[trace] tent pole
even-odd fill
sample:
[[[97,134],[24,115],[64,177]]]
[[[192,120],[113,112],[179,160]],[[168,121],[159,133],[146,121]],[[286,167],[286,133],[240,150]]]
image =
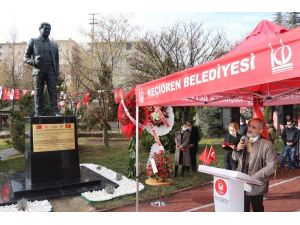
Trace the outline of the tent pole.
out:
[[[135,133],[136,137],[136,141],[135,145],[136,149],[136,212],[140,211],[139,210],[139,125],[138,127],[139,121],[139,108],[136,104],[136,129]]]

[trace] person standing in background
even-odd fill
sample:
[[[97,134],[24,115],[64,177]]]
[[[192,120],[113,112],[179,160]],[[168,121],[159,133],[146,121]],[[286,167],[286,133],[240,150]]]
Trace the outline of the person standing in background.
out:
[[[200,140],[200,138],[199,131],[197,127],[192,125],[192,122],[188,121],[187,120],[186,124],[190,133],[189,150],[190,151],[191,165],[192,171],[195,172],[197,171],[197,160],[196,158],[198,150],[198,144]]]
[[[235,150],[242,136],[238,133],[239,129],[239,127],[237,123],[233,122],[234,123],[230,123],[228,127],[228,133],[225,135],[223,145],[222,143],[222,147],[224,150],[224,168],[230,170],[236,170],[237,166],[237,161],[236,161],[232,158],[232,154],[233,150]]]
[[[240,126],[239,133],[242,137],[243,136],[247,134],[247,128],[248,128],[246,123],[246,119],[245,121],[244,117],[241,116],[240,119]]]
[[[175,156],[175,172],[174,176],[176,177],[178,172],[178,166],[180,165],[182,166],[181,171],[181,175],[184,176],[185,172],[185,171],[189,172],[189,168],[191,164],[190,162],[189,143],[190,136],[190,132],[189,132],[186,124],[183,124],[180,131],[177,131],[175,134],[175,141],[176,145]]]
[[[282,133],[282,139],[284,143],[283,156],[283,157],[280,164],[281,168],[283,168],[285,164],[287,156],[288,158],[289,156],[289,164],[288,166],[289,170],[293,170],[293,169],[295,166],[295,161],[296,149],[299,139],[299,133],[298,129],[294,126],[294,124],[292,120],[288,120],[284,129]]]

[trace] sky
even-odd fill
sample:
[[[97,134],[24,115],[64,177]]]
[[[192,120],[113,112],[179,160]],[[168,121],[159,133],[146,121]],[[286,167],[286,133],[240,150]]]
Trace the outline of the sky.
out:
[[[17,35],[17,42],[27,41],[31,38],[39,35],[38,27],[41,22],[47,21],[52,25],[51,38],[58,40],[71,38],[76,41],[81,42],[87,41],[82,32],[90,30],[91,26],[89,25],[90,13],[97,13],[101,15],[112,14],[118,15],[121,13],[129,18],[131,24],[137,25],[141,28],[137,36],[140,36],[147,31],[157,31],[164,27],[169,26],[178,21],[190,22],[191,21],[204,22],[209,28],[222,30],[226,32],[227,36],[230,40],[236,41],[240,40],[252,30],[257,25],[260,20],[265,19],[272,20],[273,12],[280,9],[287,9],[281,6],[271,7],[267,4],[256,6],[259,2],[272,2],[266,1],[251,0],[251,4],[245,4],[246,1],[240,0],[228,0],[224,1],[212,0],[207,1],[201,0],[153,0],[149,1],[137,0],[64,0],[41,1],[39,0],[1,0],[0,11],[0,43],[6,42],[11,40],[10,35],[14,29]],[[292,0],[285,0],[287,3]],[[288,6],[292,8],[293,4]]]

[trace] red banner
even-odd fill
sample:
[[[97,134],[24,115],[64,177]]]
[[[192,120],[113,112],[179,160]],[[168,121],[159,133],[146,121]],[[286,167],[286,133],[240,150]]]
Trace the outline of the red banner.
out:
[[[232,106],[228,100],[233,100],[238,99],[234,106],[245,106],[245,103],[252,105],[253,96],[258,96],[264,103],[264,105],[278,105],[277,101],[283,96],[288,96],[298,91],[300,84],[299,74],[300,72],[300,42],[300,27],[288,32],[272,36],[272,38],[265,37],[265,41],[261,42],[257,44],[251,39],[253,43],[252,47],[241,49],[233,54],[228,54],[211,62],[178,72],[144,84],[136,86],[137,105],[142,106],[153,105],[157,106],[176,105],[187,105],[194,101],[193,105]],[[282,101],[284,104],[299,103],[299,95],[297,99],[293,99],[288,103]],[[198,99],[208,96],[208,101],[198,101]],[[217,99],[210,99],[215,97],[216,95]]]

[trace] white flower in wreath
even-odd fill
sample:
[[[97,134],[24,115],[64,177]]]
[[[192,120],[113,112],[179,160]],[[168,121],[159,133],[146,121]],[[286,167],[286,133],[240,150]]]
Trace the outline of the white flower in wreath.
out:
[[[150,115],[152,120],[155,121],[160,121],[160,118],[158,113],[154,111],[154,112],[150,114],[152,115]]]
[[[159,127],[154,125],[154,128],[158,136],[162,136],[168,134],[171,130],[174,124],[174,115],[173,108],[171,107],[167,107],[166,110],[167,115],[168,113],[168,118],[166,118],[167,121],[170,126],[168,127],[167,127],[164,125],[159,126]],[[154,113],[151,113],[151,118],[153,114],[153,116],[155,119],[156,120],[160,120],[159,114],[156,112],[152,112]],[[147,124],[146,129],[149,133],[153,135],[151,129],[149,125],[148,126]]]

